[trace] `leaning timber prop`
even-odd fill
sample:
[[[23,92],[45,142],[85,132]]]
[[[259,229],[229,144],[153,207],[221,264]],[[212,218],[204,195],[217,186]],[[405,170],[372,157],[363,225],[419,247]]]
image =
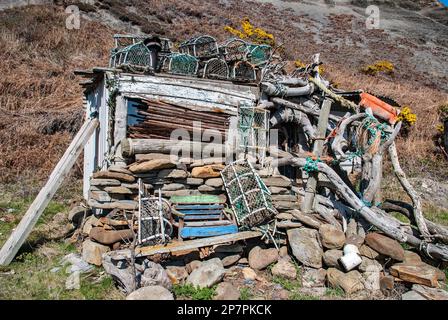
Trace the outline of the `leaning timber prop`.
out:
[[[68,175],[76,160],[82,152],[84,146],[95,131],[100,121],[95,118],[91,118],[85,122],[75,137],[54,169],[46,183],[37,196],[29,208],[20,222],[6,242],[0,251],[0,265],[9,265],[29,235],[48,204],[58,189],[61,184]]]

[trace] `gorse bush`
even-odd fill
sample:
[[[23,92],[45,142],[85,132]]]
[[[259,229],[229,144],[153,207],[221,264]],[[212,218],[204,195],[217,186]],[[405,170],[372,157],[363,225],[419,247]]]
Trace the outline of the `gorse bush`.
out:
[[[365,66],[361,69],[362,72],[369,75],[376,75],[379,73],[383,73],[389,75],[393,75],[395,70],[395,67],[393,63],[387,60],[380,60],[382,61],[378,61],[373,64]]]
[[[249,18],[244,18],[241,22],[241,27],[242,31],[241,31],[230,26],[224,26],[224,30],[241,39],[248,40],[257,44],[266,44],[271,46],[275,45],[275,39],[273,34],[269,33],[261,28],[257,28],[250,22]]]

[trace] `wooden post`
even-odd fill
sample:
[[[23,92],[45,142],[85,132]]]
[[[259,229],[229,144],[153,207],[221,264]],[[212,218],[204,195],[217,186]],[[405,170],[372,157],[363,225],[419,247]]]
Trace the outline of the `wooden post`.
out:
[[[54,169],[47,182],[33,202],[20,222],[9,238],[0,250],[0,265],[7,265],[11,262],[30,233],[41,215],[61,184],[67,176],[86,143],[90,137],[95,131],[99,123],[97,119],[88,119],[83,125]]]
[[[331,106],[331,102],[329,99],[325,99],[323,102],[318,121],[318,126],[316,134],[317,138],[313,145],[313,153],[318,157],[322,156],[325,135],[326,133]],[[310,213],[313,209],[313,204],[315,196],[317,186],[318,178],[318,173],[316,172],[310,174],[306,185],[304,203],[303,201],[302,210],[306,213]]]

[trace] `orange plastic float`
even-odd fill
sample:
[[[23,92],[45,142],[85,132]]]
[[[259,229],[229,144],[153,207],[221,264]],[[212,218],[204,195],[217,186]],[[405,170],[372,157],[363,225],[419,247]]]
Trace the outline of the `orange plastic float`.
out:
[[[399,111],[395,108],[383,101],[379,99],[374,96],[367,93],[361,93],[361,100],[360,105],[366,109],[369,108],[372,110],[373,115],[384,120],[389,122],[389,124],[393,125],[397,122]]]

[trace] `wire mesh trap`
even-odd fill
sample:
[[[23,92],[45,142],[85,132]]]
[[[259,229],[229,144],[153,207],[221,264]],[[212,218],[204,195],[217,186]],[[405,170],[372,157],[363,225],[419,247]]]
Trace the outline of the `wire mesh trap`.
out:
[[[139,205],[138,210],[138,244],[147,244],[152,245],[164,243],[170,240],[173,230],[172,224],[168,221],[171,215],[171,207],[168,201],[162,198],[160,191],[158,197],[149,197],[146,188],[140,178],[138,182],[139,186],[139,194],[138,201]]]
[[[219,79],[227,79],[229,76],[229,68],[225,60],[224,60],[217,58],[213,58],[209,60],[208,60],[205,66],[203,76],[204,78]]]
[[[247,43],[243,40],[234,38],[227,41],[223,46],[222,44],[223,51],[224,57],[225,55],[225,60],[229,62],[232,61],[237,61],[244,60],[246,56],[248,47]]]
[[[271,53],[271,47],[267,45],[255,45],[253,44],[248,46],[248,61],[252,64],[256,66],[259,66],[267,63],[270,57]]]
[[[246,61],[237,61],[239,62],[235,63],[232,72],[232,79],[239,81],[252,81],[256,80],[256,71],[254,66],[250,63]]]
[[[194,56],[184,53],[173,53],[165,57],[163,61],[162,67],[162,71],[168,73],[184,75],[196,75],[198,68],[198,60]]]
[[[265,109],[261,109],[257,108],[253,105],[245,104],[241,104],[238,109],[238,135],[239,139],[238,150],[239,152],[257,154],[259,161],[263,165],[265,160],[268,146],[269,122],[269,111]]]
[[[150,50],[142,42],[139,42],[123,48],[111,54],[110,65],[112,67],[116,67],[126,65],[131,66],[150,67],[152,64],[152,58]]]
[[[225,167],[221,172],[221,176],[223,180],[226,191],[230,201],[231,207],[236,217],[239,226],[250,228],[260,225],[272,219],[277,212],[273,206],[270,192],[250,163],[246,160],[238,160]]]
[[[193,56],[199,58],[209,58],[213,57],[217,55],[219,51],[216,39],[212,37],[207,35],[202,35],[204,36],[195,37],[185,41],[180,44],[179,50],[181,53],[185,53]]]

